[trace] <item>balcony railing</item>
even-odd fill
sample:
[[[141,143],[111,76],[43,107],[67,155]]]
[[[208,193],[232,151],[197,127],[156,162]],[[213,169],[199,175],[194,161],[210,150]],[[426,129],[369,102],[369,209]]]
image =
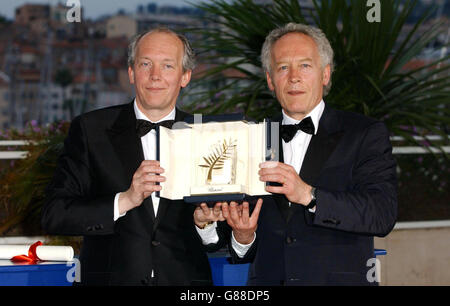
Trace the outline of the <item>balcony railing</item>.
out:
[[[0,143],[0,159],[22,159],[26,158],[28,152],[26,151],[4,151],[3,148],[6,147],[18,147],[22,146],[29,145],[30,141],[20,140],[1,140]]]
[[[393,146],[393,154],[422,154],[435,153],[437,154],[445,152],[446,153],[450,153],[450,146],[429,146],[428,149],[424,147],[416,146]],[[17,147],[29,145],[31,141],[21,140],[0,140],[0,159],[23,159],[27,157],[27,151],[6,151],[1,148],[8,147]],[[442,141],[444,137],[433,135],[426,138],[419,136],[414,136],[415,141]],[[390,138],[392,142],[396,142],[403,141],[405,138],[398,136],[394,136]],[[447,138],[450,139],[450,134]]]

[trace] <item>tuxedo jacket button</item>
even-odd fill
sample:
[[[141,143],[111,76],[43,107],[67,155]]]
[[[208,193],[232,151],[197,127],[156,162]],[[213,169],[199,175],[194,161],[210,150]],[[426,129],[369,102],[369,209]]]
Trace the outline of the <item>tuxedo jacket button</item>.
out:
[[[151,242],[153,246],[159,246],[160,244],[160,242],[155,240],[154,240]]]
[[[103,229],[103,225],[102,224],[98,224],[96,225],[95,226],[95,230],[99,230]]]
[[[296,239],[289,236],[286,238],[286,243],[289,244],[290,244],[296,241]]]

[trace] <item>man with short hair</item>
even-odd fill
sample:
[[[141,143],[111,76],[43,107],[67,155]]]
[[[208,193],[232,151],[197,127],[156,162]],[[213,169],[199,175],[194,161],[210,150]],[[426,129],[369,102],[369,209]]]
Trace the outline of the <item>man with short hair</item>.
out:
[[[282,112],[276,121],[280,122],[280,162],[262,162],[259,173],[261,181],[270,183],[265,189],[274,195],[263,197],[264,203],[260,211],[256,233],[249,230],[239,236],[246,249],[238,254],[232,250],[236,262],[251,262],[248,285],[370,285],[373,277],[366,277],[372,266],[367,265],[370,259],[374,257],[374,236],[385,236],[391,231],[395,223],[397,213],[396,164],[393,157],[388,131],[383,123],[355,113],[334,110],[322,100],[330,88],[333,69],[333,50],[321,29],[301,24],[290,23],[274,30],[266,37],[261,56],[269,88],[274,93],[282,108]],[[231,226],[240,222],[241,218],[235,206],[222,205],[223,215]]]
[[[81,266],[81,283],[87,285],[211,285],[212,281],[209,263],[205,251],[212,251],[221,247],[226,230],[221,231],[221,226],[217,224],[218,239],[213,243],[204,245],[200,227],[205,223],[223,220],[218,205],[213,209],[198,208],[194,217],[195,206],[179,201],[172,201],[154,196],[162,188],[158,183],[165,181],[164,170],[156,159],[156,130],[158,125],[169,127],[176,121],[181,121],[188,115],[175,107],[180,89],[188,85],[194,65],[194,55],[187,39],[183,36],[165,28],[158,28],[144,33],[136,37],[129,46],[128,71],[130,82],[135,87],[136,97],[132,103],[110,107],[83,114],[73,120],[55,175],[47,190],[47,201],[43,208],[42,225],[50,234],[75,235],[85,236],[80,256]]]

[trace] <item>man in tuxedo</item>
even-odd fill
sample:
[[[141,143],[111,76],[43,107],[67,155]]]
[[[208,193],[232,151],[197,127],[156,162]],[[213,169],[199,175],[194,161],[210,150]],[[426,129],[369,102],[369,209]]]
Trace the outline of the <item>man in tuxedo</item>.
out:
[[[223,205],[223,215],[234,230],[240,231],[240,238],[246,249],[239,254],[230,249],[236,262],[251,262],[248,285],[370,285],[374,276],[367,277],[373,267],[374,247],[373,236],[385,236],[392,230],[397,216],[396,165],[393,157],[388,131],[383,123],[355,113],[334,110],[322,100],[330,88],[333,68],[333,51],[326,37],[320,29],[300,24],[291,23],[274,30],[266,37],[261,56],[269,88],[274,92],[283,110],[277,120],[280,124],[280,162],[262,162],[259,173],[260,180],[269,184],[265,189],[274,195],[265,197],[260,213],[256,233],[249,226],[243,230],[235,225],[243,222],[236,205]]]
[[[158,28],[139,35],[131,43],[129,48],[128,69],[130,83],[134,85],[136,96],[134,102],[89,112],[73,119],[54,177],[47,190],[47,200],[43,208],[42,226],[51,234],[84,236],[80,257],[81,265],[81,283],[88,285],[212,285],[211,271],[205,251],[213,251],[221,247],[226,230],[221,230],[220,221],[217,227],[218,239],[213,243],[207,243],[202,238],[202,229],[206,223],[223,220],[219,208],[209,209],[197,209],[194,217],[195,206],[179,201],[170,201],[156,196],[155,192],[162,189],[158,183],[165,180],[164,172],[156,158],[156,133],[159,125],[170,126],[175,121],[181,121],[188,115],[176,108],[176,102],[181,88],[188,85],[194,65],[194,56],[189,43],[185,37],[165,28]]]

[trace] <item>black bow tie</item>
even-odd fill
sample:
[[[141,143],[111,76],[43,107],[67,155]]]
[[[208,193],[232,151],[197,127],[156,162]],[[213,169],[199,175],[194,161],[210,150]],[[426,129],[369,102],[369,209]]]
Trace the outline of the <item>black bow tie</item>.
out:
[[[312,117],[307,117],[297,124],[293,125],[282,125],[281,128],[281,136],[283,140],[287,143],[291,141],[297,132],[299,130],[300,130],[308,134],[309,134],[313,135],[315,130],[314,124],[311,118]]]
[[[162,126],[168,128],[172,128],[173,123],[174,125],[174,120],[170,120],[162,121],[157,123],[153,123],[149,121],[140,119],[138,119],[136,123],[136,128],[138,136],[140,137],[144,136],[153,129],[155,129],[156,130],[158,126]]]

